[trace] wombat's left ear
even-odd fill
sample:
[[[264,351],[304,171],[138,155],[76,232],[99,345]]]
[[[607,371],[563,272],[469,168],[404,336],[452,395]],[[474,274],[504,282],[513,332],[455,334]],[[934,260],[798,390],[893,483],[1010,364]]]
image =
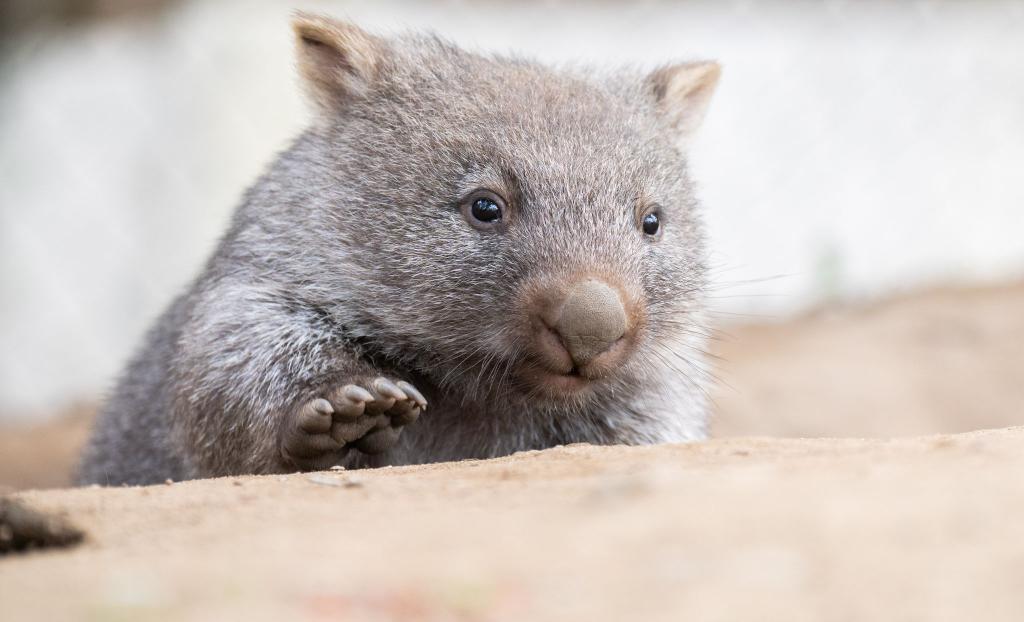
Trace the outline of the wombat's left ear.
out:
[[[380,59],[386,47],[386,42],[381,38],[374,36],[351,24],[318,15],[296,12],[292,24],[296,37],[298,64],[307,90],[314,101],[327,113],[336,112],[343,108],[346,102],[365,93],[378,74]]]
[[[701,124],[721,73],[720,64],[710,61],[702,61],[671,65],[660,68],[648,75],[647,82],[655,99],[658,110],[669,123],[673,127],[679,132],[684,140],[689,138]]]

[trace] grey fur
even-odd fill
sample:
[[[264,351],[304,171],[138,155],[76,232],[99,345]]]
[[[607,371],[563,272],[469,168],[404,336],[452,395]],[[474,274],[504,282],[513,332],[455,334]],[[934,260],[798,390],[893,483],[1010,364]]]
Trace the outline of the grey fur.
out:
[[[705,437],[703,344],[705,272],[701,227],[677,124],[666,110],[694,105],[683,91],[678,102],[665,102],[665,68],[650,77],[554,70],[520,59],[474,55],[431,37],[413,36],[384,40],[323,18],[306,18],[366,41],[337,44],[363,46],[337,85],[310,82],[323,107],[318,118],[247,192],[218,248],[191,287],[163,314],[122,376],[97,423],[80,470],[80,483],[137,484],[234,474],[286,472],[297,468],[283,459],[278,441],[282,424],[298,407],[338,386],[380,376],[411,382],[430,406],[389,451],[371,456],[349,451],[342,463],[354,467],[488,457],[576,442],[636,444],[698,440]],[[562,281],[594,272],[635,288],[645,314],[635,350],[622,366],[583,391],[561,396],[540,392],[515,373],[525,362],[520,298],[526,283]],[[506,232],[490,233],[471,229],[456,206],[467,191],[496,184],[514,196],[516,207]],[[663,232],[657,241],[648,240],[636,226],[636,201],[652,200],[662,205]]]

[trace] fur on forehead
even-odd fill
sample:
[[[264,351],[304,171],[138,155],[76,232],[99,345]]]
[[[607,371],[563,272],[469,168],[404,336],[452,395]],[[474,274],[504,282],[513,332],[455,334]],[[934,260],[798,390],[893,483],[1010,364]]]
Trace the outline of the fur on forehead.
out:
[[[564,72],[559,74],[530,62],[513,58],[487,58],[466,52],[435,37],[405,36],[398,43],[369,33],[350,23],[320,15],[298,12],[293,19],[299,69],[310,97],[325,115],[336,114],[355,100],[366,94],[381,80],[401,78],[393,73],[406,74],[406,78],[439,76],[448,73],[452,79],[436,86],[445,90],[460,84],[465,89],[493,90],[495,98],[511,94],[507,83],[513,80],[519,95],[539,107],[555,110],[575,98],[588,101],[589,107],[598,108],[612,100],[594,96],[602,93],[598,85],[580,73]],[[702,122],[721,73],[720,65],[709,60],[665,65],[648,74],[643,81],[636,104],[651,104],[656,116],[685,144]],[[430,63],[448,66],[451,72],[440,72]],[[425,81],[416,80],[418,89],[430,91]],[[467,80],[467,75],[480,78],[478,84]]]

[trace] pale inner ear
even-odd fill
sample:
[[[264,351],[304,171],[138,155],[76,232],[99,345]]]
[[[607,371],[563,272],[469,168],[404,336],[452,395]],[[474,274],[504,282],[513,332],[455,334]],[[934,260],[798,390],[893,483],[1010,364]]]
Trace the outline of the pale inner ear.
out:
[[[351,24],[316,15],[297,13],[293,21],[293,27],[296,37],[299,68],[310,96],[325,111],[335,111],[348,100],[363,93],[376,76],[379,58],[383,47],[382,41]]]
[[[343,77],[345,73],[351,73],[355,70],[346,58],[343,51],[335,48],[317,36],[318,33],[305,30],[297,31],[300,44],[304,48],[302,52],[313,65],[339,77]]]
[[[659,113],[679,132],[684,139],[689,138],[701,124],[721,74],[721,67],[717,63],[708,61],[669,65],[654,71],[648,77]]]

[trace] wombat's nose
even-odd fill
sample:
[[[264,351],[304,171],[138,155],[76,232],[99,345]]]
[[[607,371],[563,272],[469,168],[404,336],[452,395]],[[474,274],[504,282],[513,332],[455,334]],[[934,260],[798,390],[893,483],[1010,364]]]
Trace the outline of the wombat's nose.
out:
[[[617,342],[625,334],[627,327],[627,315],[619,295],[613,288],[602,282],[594,280],[585,280],[575,285],[568,293],[562,306],[557,320],[552,328],[557,332],[575,364],[581,366],[586,365]]]

